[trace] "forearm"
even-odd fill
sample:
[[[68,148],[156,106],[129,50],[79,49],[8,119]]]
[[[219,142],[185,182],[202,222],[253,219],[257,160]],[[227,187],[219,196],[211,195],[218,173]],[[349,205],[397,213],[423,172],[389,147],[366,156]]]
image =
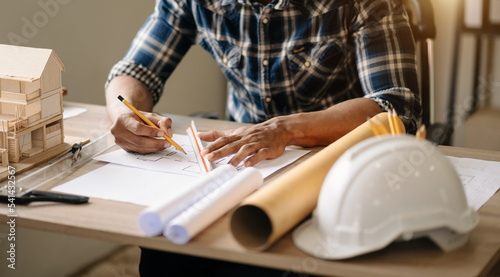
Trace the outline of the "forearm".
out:
[[[273,119],[281,122],[280,123],[289,135],[289,140],[288,145],[308,146],[327,145],[343,136],[367,120],[367,117],[371,117],[382,111],[378,105],[370,99],[364,98],[356,98],[335,105],[325,110],[321,111],[306,113],[300,113]]]
[[[114,123],[119,115],[125,113],[131,113],[130,109],[117,99],[118,95],[122,96],[136,108],[141,111],[152,111],[153,107],[153,97],[146,87],[138,80],[129,76],[118,76],[111,80],[106,90],[106,104],[108,116]]]

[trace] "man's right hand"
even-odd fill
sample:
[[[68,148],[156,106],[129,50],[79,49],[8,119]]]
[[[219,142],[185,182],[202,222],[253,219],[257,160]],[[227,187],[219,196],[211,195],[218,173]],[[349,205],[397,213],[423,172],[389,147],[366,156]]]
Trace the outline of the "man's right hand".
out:
[[[165,134],[170,137],[172,136],[171,126],[172,122],[170,118],[163,117],[157,114],[151,112],[153,108],[153,102],[152,95],[141,82],[136,79],[129,76],[118,76],[111,80],[106,91],[106,104],[108,116],[113,123],[110,132],[114,135],[116,144],[128,152],[148,153],[160,151],[171,146],[170,143],[161,137]],[[140,111],[143,115],[149,119],[161,129],[159,130],[146,124],[125,105],[117,99],[118,95],[122,96],[132,105]]]
[[[154,113],[143,112],[141,113],[149,119],[160,128],[160,130],[146,124],[137,116],[132,112],[128,113],[122,113],[116,120],[111,128],[111,133],[114,135],[116,144],[128,152],[148,153],[160,151],[171,146],[169,142],[162,138],[163,134],[172,137],[171,125],[172,123],[171,119],[167,117],[163,117]]]

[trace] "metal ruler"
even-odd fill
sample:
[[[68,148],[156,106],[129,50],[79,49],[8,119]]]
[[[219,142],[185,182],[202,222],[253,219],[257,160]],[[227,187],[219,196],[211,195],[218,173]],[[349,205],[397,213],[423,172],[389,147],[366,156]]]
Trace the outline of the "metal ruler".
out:
[[[87,163],[94,157],[107,150],[114,145],[114,138],[108,131],[107,133],[86,144],[78,151],[76,159],[73,160],[74,152],[70,152],[54,160],[47,165],[25,176],[16,180],[16,197],[21,197],[24,195],[29,193],[37,188],[49,183],[50,182],[66,176],[78,167]],[[0,195],[7,195],[7,185],[0,187]]]

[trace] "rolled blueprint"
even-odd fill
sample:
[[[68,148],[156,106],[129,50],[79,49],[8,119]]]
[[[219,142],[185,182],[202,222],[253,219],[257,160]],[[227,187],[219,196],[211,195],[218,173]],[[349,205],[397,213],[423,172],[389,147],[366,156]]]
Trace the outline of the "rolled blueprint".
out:
[[[231,165],[223,165],[207,173],[200,178],[192,188],[173,200],[169,199],[168,201],[151,206],[145,209],[139,214],[138,223],[141,230],[148,236],[154,236],[162,234],[167,222],[169,221],[213,191],[236,175],[237,171],[236,168]]]
[[[245,169],[226,183],[216,189],[192,206],[170,221],[164,231],[164,235],[173,242],[177,244],[185,244],[193,237],[238,204],[243,199],[251,193],[259,188],[263,183],[263,178],[260,172],[256,169],[251,167]]]
[[[337,159],[348,149],[358,143],[374,135],[368,121],[331,144],[310,158],[265,186],[244,200],[232,214],[230,219],[231,231],[235,239],[244,247],[254,250],[265,250],[312,212],[316,205],[320,190],[327,173]],[[390,127],[387,113],[381,113],[375,116],[388,130]],[[396,117],[396,123],[403,132],[405,128],[402,122]]]

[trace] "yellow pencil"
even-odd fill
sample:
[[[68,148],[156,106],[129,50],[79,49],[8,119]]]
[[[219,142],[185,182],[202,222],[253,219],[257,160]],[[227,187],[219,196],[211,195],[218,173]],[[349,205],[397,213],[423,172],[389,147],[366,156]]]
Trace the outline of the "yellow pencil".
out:
[[[391,134],[394,135],[396,134],[395,125],[394,121],[393,120],[392,111],[390,110],[388,110],[388,118],[390,129]]]
[[[398,123],[397,125],[397,120],[398,116],[397,111],[396,113],[395,109],[392,109],[392,117],[395,130],[397,134],[399,134],[403,133],[399,125]]]
[[[422,124],[418,130],[416,134],[416,136],[417,138],[426,139],[426,128],[424,124]]]
[[[153,127],[159,128],[147,118],[139,111],[126,100],[120,95],[119,94],[118,99],[122,102],[129,108],[147,124]],[[185,154],[187,154],[183,149],[182,147],[178,145],[178,144],[165,134],[164,133],[163,137],[178,150],[184,153]]]

